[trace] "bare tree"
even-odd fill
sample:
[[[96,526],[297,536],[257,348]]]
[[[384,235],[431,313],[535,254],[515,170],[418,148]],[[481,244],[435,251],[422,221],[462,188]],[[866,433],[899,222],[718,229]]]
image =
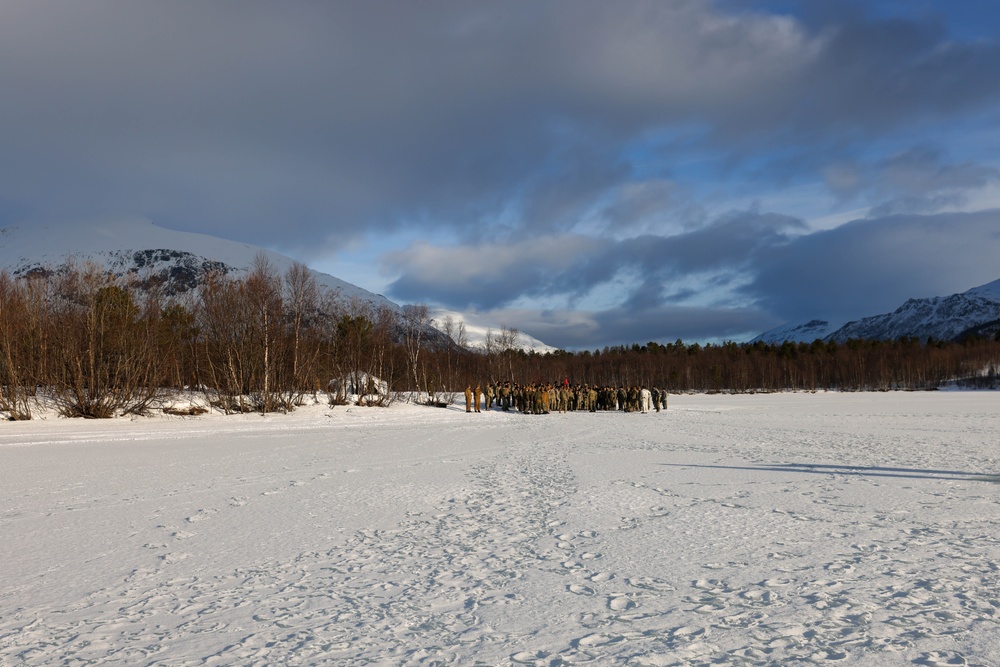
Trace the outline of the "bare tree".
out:
[[[450,403],[454,400],[456,389],[456,375],[458,368],[458,356],[467,351],[468,339],[465,323],[461,320],[456,321],[450,314],[443,319],[439,328],[454,344],[454,348],[449,345],[445,350],[445,369],[441,379],[442,389],[445,393],[446,402]]]
[[[31,346],[38,342],[38,331],[32,327],[32,319],[29,315],[29,304],[22,290],[4,270],[0,275],[0,411],[6,412],[11,420],[26,420],[32,417],[30,397],[34,390],[36,370],[31,362],[33,357],[29,352]]]
[[[177,300],[164,306],[158,321],[158,345],[160,357],[164,365],[165,379],[166,385],[181,389],[186,387],[197,388],[201,382],[199,371],[199,330],[197,326],[195,313],[192,308]]]
[[[83,270],[71,269],[61,278],[57,288],[58,298],[54,306],[54,329],[58,334],[52,342],[54,368],[50,384],[53,399],[62,414],[75,417],[104,418],[125,414],[138,414],[146,412],[154,400],[162,379],[156,347],[155,313],[142,310],[135,302],[132,289],[127,285],[118,284],[114,277],[93,266],[87,266]]]
[[[419,398],[421,390],[419,374],[419,358],[423,339],[430,322],[429,310],[426,305],[405,305],[402,311],[402,317],[404,328],[404,342],[414,385],[414,390]]]
[[[216,404],[226,411],[256,411],[267,412],[292,409],[295,403],[291,389],[293,385],[288,370],[281,280],[265,256],[259,255],[248,273],[241,280],[231,280],[223,276],[211,276],[202,287],[199,326],[204,331],[207,373]]]
[[[310,318],[314,318],[318,310],[319,296],[319,287],[313,274],[304,264],[295,261],[285,274],[285,290],[288,306],[292,341],[291,360],[292,366],[291,370],[292,380],[296,390],[301,390],[312,384],[305,377],[305,369],[312,367],[311,363],[305,362],[306,357],[303,350],[303,336]]]
[[[205,356],[205,390],[210,402],[227,412],[248,410],[244,398],[248,383],[243,352],[243,341],[247,338],[248,317],[241,311],[237,283],[217,272],[207,275],[200,291],[197,325],[203,341]]]
[[[514,381],[514,371],[513,369],[514,357],[519,348],[519,344],[520,332],[515,328],[502,326],[500,333],[496,341],[498,354],[506,361],[508,376],[508,380]]]
[[[483,351],[486,359],[487,375],[490,382],[495,382],[498,378],[499,374],[497,370],[498,351],[500,350],[500,343],[499,336],[489,327],[485,336],[484,347]]]
[[[254,385],[251,390],[257,397],[258,409],[264,413],[291,407],[282,392],[283,388],[280,375],[280,364],[282,317],[282,303],[281,282],[274,268],[263,254],[259,253],[255,258],[251,271],[244,280],[244,294],[251,317],[249,328],[251,335],[251,359],[255,370]]]

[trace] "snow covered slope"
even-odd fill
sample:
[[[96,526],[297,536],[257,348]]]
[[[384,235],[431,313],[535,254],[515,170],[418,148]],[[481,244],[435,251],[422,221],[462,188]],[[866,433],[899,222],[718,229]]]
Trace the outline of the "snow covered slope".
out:
[[[810,342],[819,339],[841,342],[851,339],[870,339],[891,340],[906,336],[925,340],[929,337],[939,340],[952,340],[972,332],[982,335],[992,335],[1000,326],[1000,279],[951,296],[910,299],[893,312],[867,317],[841,325],[815,319],[805,323],[789,323],[763,333],[750,342],[781,343],[785,341],[798,342]]]
[[[793,342],[806,342],[810,343],[818,339],[823,339],[839,327],[824,320],[814,319],[804,323],[788,323],[763,333],[751,340],[751,343],[760,342],[780,344],[786,341]]]
[[[488,321],[485,317],[472,313],[462,313],[454,311],[436,310],[431,313],[434,326],[438,329],[443,331],[446,318],[450,317],[456,327],[459,323],[465,323],[466,346],[471,349],[485,350],[487,337],[491,333],[495,338],[500,336],[503,326]],[[518,332],[514,347],[520,350],[542,354],[556,351],[557,348],[550,346],[539,340],[522,332]]]
[[[1000,303],[1000,278],[988,284],[973,288],[964,293],[966,295],[972,297],[979,297],[992,300]]]
[[[35,225],[15,225],[0,229],[0,267],[16,277],[44,271],[57,271],[71,261],[78,263],[92,262],[118,275],[134,274],[139,277],[154,276],[164,280],[169,292],[180,293],[196,287],[210,270],[238,276],[250,268],[258,254],[263,254],[281,275],[295,262],[289,257],[259,247],[201,234],[174,231],[159,227],[147,220],[132,218],[106,221]],[[358,299],[376,307],[385,306],[395,309],[400,307],[386,298],[327,274],[313,271],[317,282],[347,300]]]
[[[0,228],[0,268],[18,277],[38,272],[56,272],[71,262],[79,263],[92,262],[120,276],[133,274],[140,278],[155,277],[163,281],[169,294],[182,293],[198,286],[207,274],[213,271],[237,277],[251,268],[258,254],[263,254],[281,275],[295,262],[289,257],[259,247],[202,234],[174,231],[157,226],[148,220],[132,218],[97,222],[82,222],[36,225],[16,225]],[[367,302],[376,308],[386,306],[398,311],[399,306],[385,297],[322,272],[312,271],[318,283],[339,295],[342,300]],[[457,323],[464,320],[470,348],[483,348],[488,330],[500,334],[500,328],[473,314],[439,311],[433,315],[439,326],[448,314]],[[519,349],[544,353],[556,349],[520,332],[517,343]],[[437,329],[429,330],[431,344],[447,344],[446,339]]]
[[[830,335],[831,340],[842,342],[852,338],[890,340],[905,336],[923,339],[930,337],[939,340],[953,340],[968,330],[1000,318],[1000,280],[968,290],[963,293],[948,296],[908,300],[893,312],[874,316],[848,323]]]

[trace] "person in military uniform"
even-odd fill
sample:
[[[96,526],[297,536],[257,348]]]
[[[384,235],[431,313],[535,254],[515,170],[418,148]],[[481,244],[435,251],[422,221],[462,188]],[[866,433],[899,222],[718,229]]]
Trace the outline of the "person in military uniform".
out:
[[[466,401],[466,412],[470,414],[471,410],[473,397],[473,393],[471,388],[468,384],[464,392]]]
[[[633,412],[638,411],[638,406],[639,394],[638,389],[634,386],[630,386],[627,391],[626,406],[626,412]]]

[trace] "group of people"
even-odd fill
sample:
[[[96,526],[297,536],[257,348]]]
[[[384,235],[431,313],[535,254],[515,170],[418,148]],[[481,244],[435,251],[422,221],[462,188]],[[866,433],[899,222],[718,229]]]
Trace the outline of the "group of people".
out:
[[[523,385],[510,382],[486,384],[485,389],[480,385],[465,387],[466,412],[496,409],[507,411],[515,409],[525,414],[548,414],[552,412],[599,411],[648,412],[667,409],[668,393],[664,390],[639,386],[621,387],[578,385],[572,385],[566,380],[561,383],[535,383]]]

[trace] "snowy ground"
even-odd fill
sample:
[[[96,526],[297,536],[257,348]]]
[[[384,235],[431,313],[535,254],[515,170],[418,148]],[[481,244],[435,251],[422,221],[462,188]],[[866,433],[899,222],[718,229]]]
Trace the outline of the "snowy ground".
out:
[[[587,663],[599,665],[1000,665],[1000,469],[1000,393],[934,393],[672,396],[668,413],[529,416],[397,405],[387,409],[314,406],[286,416],[215,416],[104,421],[50,420],[0,424],[0,664],[5,665],[553,665]]]

